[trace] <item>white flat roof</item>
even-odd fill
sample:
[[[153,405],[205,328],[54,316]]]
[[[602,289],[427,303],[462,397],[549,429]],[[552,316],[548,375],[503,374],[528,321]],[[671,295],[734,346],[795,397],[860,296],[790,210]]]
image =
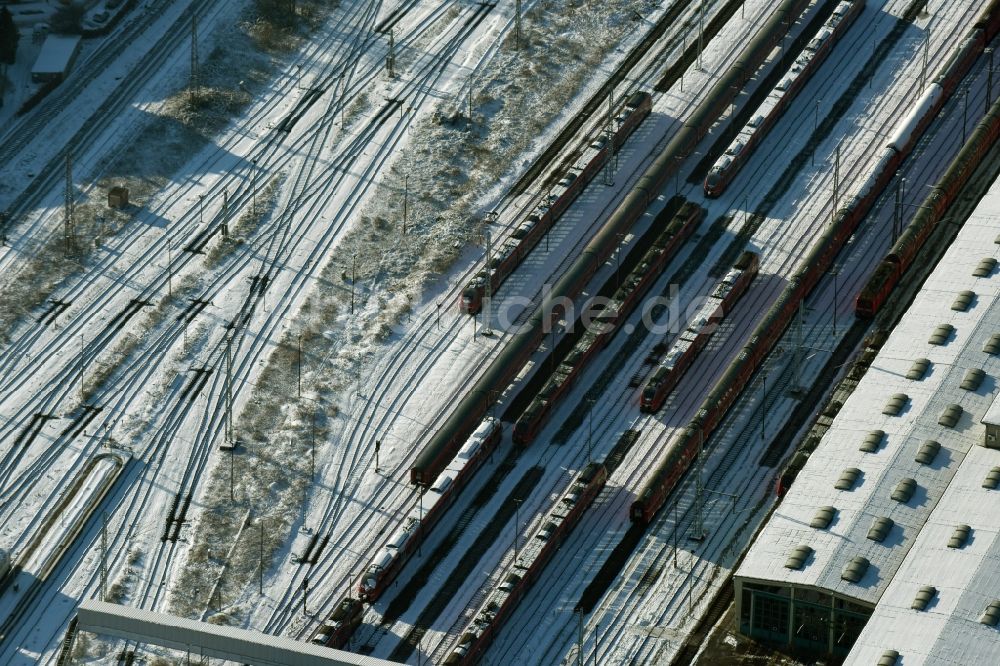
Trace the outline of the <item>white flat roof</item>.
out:
[[[984,430],[981,421],[997,395],[1000,378],[1000,358],[983,352],[983,342],[1000,329],[1000,270],[982,279],[971,274],[983,257],[1000,258],[1000,185],[996,185],[966,224],[891,335],[853,394],[847,399],[831,427],[752,546],[736,575],[745,579],[819,588],[871,605],[877,605],[909,561],[929,557],[920,545],[936,538],[939,502],[947,495],[949,512],[978,511],[977,493],[964,493],[960,483],[968,479],[958,474],[971,450],[1000,466],[1000,452],[981,448]],[[858,555],[870,560],[870,568],[857,584],[841,579],[845,565]],[[888,517],[895,523],[882,543],[866,538],[876,517]],[[801,570],[785,568],[787,557],[800,544],[815,550]],[[827,530],[809,527],[819,507],[834,506],[838,512]],[[906,477],[916,481],[915,494],[904,504],[891,498],[894,488]],[[926,440],[938,441],[941,449],[929,466],[915,461],[916,455]],[[959,387],[971,367],[985,370],[987,377],[975,392]],[[834,486],[846,468],[857,468],[862,473],[852,489],[838,491]],[[886,433],[877,451],[869,454],[858,449],[867,434],[876,429]],[[881,413],[892,395],[899,393],[909,397],[900,415],[892,416]],[[943,410],[956,403],[964,412],[954,428],[938,423]],[[977,294],[966,312],[950,309],[960,291],[970,290]],[[930,344],[929,337],[941,323],[955,327],[944,345]],[[917,358],[927,358],[931,365],[922,379],[912,380],[906,376]],[[995,533],[1000,526],[1000,511],[983,515]],[[903,621],[894,631],[910,633],[911,628]],[[905,590],[907,610],[916,590]],[[981,489],[982,477],[970,483]]]
[[[398,663],[315,645],[308,643],[233,627],[217,625],[95,600],[88,600],[81,603],[78,609],[78,630],[109,635],[180,650],[199,648],[199,655],[265,666],[393,666]]]
[[[63,73],[66,69],[69,62],[73,57],[81,40],[80,36],[49,35],[46,39],[32,70],[32,74],[46,74]]]

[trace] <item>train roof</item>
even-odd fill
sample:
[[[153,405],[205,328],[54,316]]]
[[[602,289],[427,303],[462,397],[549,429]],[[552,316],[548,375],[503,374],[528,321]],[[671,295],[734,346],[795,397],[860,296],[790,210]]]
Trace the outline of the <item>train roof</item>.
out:
[[[991,600],[1000,600],[1000,578],[984,574],[1000,561],[1000,491],[983,487],[994,468],[1000,486],[1000,449],[987,448],[982,420],[992,409],[1000,387],[1000,356],[983,351],[984,341],[1000,330],[1000,274],[977,279],[972,273],[981,256],[1000,257],[1000,183],[996,183],[928,279],[844,405],[783,500],[752,545],[736,575],[738,580],[783,587],[820,589],[874,610],[846,663],[872,664],[887,650],[949,663],[987,663],[986,651],[996,649],[996,630],[980,621]],[[937,589],[933,613],[911,609],[917,590],[929,586]],[[950,308],[956,294],[969,289],[978,295],[967,312]],[[897,416],[883,414],[883,408],[894,394],[907,394],[907,404]],[[943,322],[956,328],[944,345],[930,343],[929,334]],[[972,390],[965,381],[969,368],[980,368],[990,377]],[[962,414],[952,427],[942,417],[952,405],[960,405]],[[928,358],[928,371],[907,377],[916,359]],[[869,563],[868,568],[854,566],[861,557]],[[808,554],[791,562],[795,552]],[[944,658],[960,654],[957,662]]]

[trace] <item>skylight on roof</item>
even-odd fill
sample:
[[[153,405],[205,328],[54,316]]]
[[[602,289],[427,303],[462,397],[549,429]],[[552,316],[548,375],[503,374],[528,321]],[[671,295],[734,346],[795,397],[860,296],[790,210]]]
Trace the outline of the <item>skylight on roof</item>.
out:
[[[927,606],[937,593],[937,589],[932,586],[923,586],[918,591],[911,605],[912,609],[921,611],[925,610]]]
[[[979,389],[986,375],[986,373],[980,368],[970,368],[967,371],[960,385],[962,389],[969,391],[975,391]]]
[[[895,650],[886,650],[879,659],[876,666],[896,666],[899,655],[899,652]]]
[[[907,395],[902,393],[897,393],[890,397],[890,398],[881,412],[886,415],[897,416],[902,410],[907,403],[909,399]]]
[[[1000,599],[992,601],[984,612],[980,619],[980,623],[990,626],[996,627],[1000,621]]]
[[[964,312],[968,310],[976,295],[974,291],[967,290],[959,292],[951,307],[952,310]]]
[[[938,345],[945,345],[955,329],[951,324],[945,323],[936,327],[928,340],[929,344]]]
[[[993,467],[987,474],[982,484],[983,489],[984,488],[993,490],[1000,486],[1000,467]]]
[[[890,517],[880,516],[873,519],[872,523],[867,535],[868,539],[879,543],[883,542],[888,535],[894,525],[894,521]]]
[[[984,344],[983,349],[984,352],[991,355],[1000,355],[1000,333],[994,333],[988,338]]]
[[[954,428],[957,424],[963,413],[963,408],[959,405],[954,403],[945,407],[945,408],[939,418],[938,423],[943,426]]]
[[[851,490],[854,486],[861,474],[860,470],[856,468],[845,468],[835,485],[836,490]]]
[[[924,378],[931,364],[928,358],[917,358],[907,373],[907,379],[914,380],[920,380]]]
[[[958,524],[955,529],[947,544],[948,548],[959,549],[964,547],[968,541],[971,531],[971,527],[966,524]]]
[[[903,478],[897,485],[891,494],[891,499],[901,503],[906,503],[912,498],[917,486],[916,481],[912,478]]]
[[[841,576],[843,580],[854,583],[858,583],[865,575],[870,565],[869,560],[861,556],[855,556],[845,567]]]
[[[934,440],[926,440],[921,446],[915,458],[915,461],[924,465],[930,465],[936,457],[941,447],[940,443]]]
[[[989,277],[997,265],[997,259],[990,257],[982,258],[973,273],[973,276],[981,278]]]
[[[796,547],[789,556],[784,566],[789,569],[800,570],[804,567],[805,562],[814,551],[810,546],[802,544]]]
[[[813,519],[810,523],[810,526],[817,529],[827,529],[831,523],[836,512],[836,509],[832,506],[824,506],[819,508]]]
[[[867,453],[873,453],[877,451],[881,444],[885,436],[885,432],[881,430],[871,430],[865,437],[860,447],[860,450]]]

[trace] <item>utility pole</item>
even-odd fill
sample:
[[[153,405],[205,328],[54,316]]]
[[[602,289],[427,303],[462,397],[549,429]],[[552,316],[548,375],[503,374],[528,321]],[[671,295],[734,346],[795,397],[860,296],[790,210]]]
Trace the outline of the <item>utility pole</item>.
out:
[[[197,41],[197,16],[194,12],[192,15],[191,32],[190,74],[189,89],[189,98],[191,103],[195,102],[196,91],[199,85],[199,59]]]
[[[578,613],[578,657],[577,662],[578,666],[583,666],[583,612],[581,609]]]
[[[761,416],[761,439],[763,442],[766,438],[766,399],[767,395],[766,391],[767,373],[766,366],[763,370],[762,379],[762,393]]]
[[[355,306],[355,292],[356,270],[356,253],[354,256],[353,254],[352,265],[351,292],[351,308],[350,310],[351,314],[354,314]]]
[[[703,457],[704,451],[703,430],[699,428],[699,446],[696,461],[697,465],[696,474],[695,522],[693,539],[700,542],[704,539],[705,535],[703,520],[703,497],[704,493],[703,482]]]
[[[228,219],[229,214],[228,199],[228,190],[224,190],[223,195],[223,212],[221,224],[221,234],[224,238],[229,236]]]
[[[834,190],[833,195],[833,205],[831,213],[831,224],[835,223],[839,201],[839,173],[840,151],[840,145],[838,144],[835,154]]]
[[[609,93],[608,103],[607,132],[607,167],[605,171],[605,185],[610,186],[614,185],[614,177],[616,154],[616,148],[614,138],[614,90]]]
[[[375,456],[375,470],[378,474],[380,470],[379,460],[379,456],[381,443],[380,440],[376,439],[374,448]]]
[[[262,516],[258,519],[259,527],[259,594],[263,596],[263,551],[264,529],[264,517]]]
[[[199,228],[203,223],[203,205],[205,194],[198,194],[199,202]]]
[[[302,607],[303,611],[303,617],[308,615],[307,607],[308,591],[309,579],[307,575],[303,580],[302,586],[303,592],[303,603]]]
[[[922,66],[921,75],[921,91],[925,90],[928,62],[929,46],[929,40],[930,26],[927,26],[924,33],[924,45]]]
[[[73,230],[74,202],[72,175],[72,153],[68,151],[66,155],[65,176],[64,205],[64,228],[66,255],[70,255]]]
[[[302,398],[302,336],[300,332],[297,337],[297,363],[298,397]]]
[[[838,288],[838,277],[839,271],[836,264],[831,272],[834,279],[834,292],[833,315],[833,335],[837,336],[837,308],[839,299]]]
[[[168,281],[168,297],[172,297],[172,239],[168,236]],[[186,323],[185,325],[185,332],[186,330]]]
[[[392,79],[395,78],[395,52],[394,33],[394,29],[391,29],[388,34],[389,40],[388,52],[386,62],[386,69],[388,78]]]
[[[483,325],[481,333],[487,336],[491,334],[490,327],[490,315],[489,311],[491,303],[492,272],[491,269],[491,235],[488,228],[485,233],[486,247],[485,270],[486,274],[485,291],[482,310],[483,314]]]
[[[257,168],[257,158],[251,159],[252,165],[251,185],[252,187],[252,206],[251,211],[253,219],[256,219],[256,190]]]
[[[699,36],[697,60],[697,66],[699,70],[703,68],[702,57],[704,33],[704,16],[705,4],[703,0],[699,8]]]
[[[104,512],[101,531],[101,550],[100,573],[101,597],[101,601],[107,601],[108,597],[107,592],[107,552],[108,548],[107,543],[107,513]]]
[[[994,48],[988,48],[984,50],[988,53],[990,59],[988,72],[987,73],[987,94],[985,102],[985,109],[984,113],[988,113],[992,100],[993,67],[993,60]]]
[[[514,499],[515,509],[514,539],[514,562],[516,563],[519,553],[519,507],[523,500],[521,499]]]
[[[967,126],[968,104],[968,87],[964,91],[963,121],[963,143],[967,137]]]
[[[589,415],[588,446],[588,463],[592,462],[593,458],[592,453],[593,421],[593,408],[595,400],[592,396],[588,396],[587,401],[589,405]]]
[[[519,50],[521,46],[522,33],[521,22],[521,0],[515,0],[515,48]]]
[[[403,223],[402,234],[406,236],[407,230],[408,204],[408,173],[404,175],[404,189],[403,212]]]
[[[232,335],[227,333],[226,338],[226,407],[225,436],[227,445],[233,446],[232,406]]]
[[[468,100],[468,114],[467,131],[471,132],[473,117],[473,108],[472,99],[473,93],[471,76],[469,81]]]

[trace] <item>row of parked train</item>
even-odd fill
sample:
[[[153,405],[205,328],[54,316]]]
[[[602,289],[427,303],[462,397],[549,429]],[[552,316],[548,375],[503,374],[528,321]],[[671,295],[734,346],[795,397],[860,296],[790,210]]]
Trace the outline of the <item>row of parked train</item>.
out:
[[[947,210],[997,137],[995,124],[988,122],[978,125],[942,178],[932,190],[858,295],[855,306],[856,316],[867,319],[875,316],[912,263],[926,240],[939,222],[944,218]],[[924,115],[929,121],[937,112],[1000,29],[1000,2],[994,1],[966,36],[912,113]]]
[[[561,304],[578,296],[599,267],[603,265],[617,248],[619,235],[628,232],[632,226],[660,196],[672,176],[679,170],[681,162],[692,152],[749,79],[755,75],[760,66],[809,4],[809,0],[783,0],[759,32],[712,88],[613,212],[605,223],[550,291],[548,300],[511,339],[465,396],[442,426],[433,432],[411,469],[411,482],[425,486],[433,481],[510,383],[521,371],[541,342],[548,327],[567,313]]]
[[[584,141],[581,156],[577,161],[550,190],[536,207],[517,226],[506,241],[487,257],[487,268],[477,273],[462,292],[460,307],[462,312],[474,314],[481,310],[488,285],[492,295],[496,291],[589,183],[613,157],[633,132],[649,114],[651,109],[651,96],[648,92],[640,91],[629,96],[614,117],[615,129],[609,133],[598,129]]]
[[[834,259],[896,172],[944,101],[955,89],[971,65],[961,50],[951,58],[908,115],[896,126],[874,169],[848,204],[837,212],[832,224],[827,226],[800,264],[801,268],[789,278],[788,285],[752,333],[747,343],[710,392],[689,424],[671,444],[668,454],[643,487],[629,510],[632,522],[647,525],[664,503],[678,480],[690,465],[702,444],[713,432],[787,327],[802,301],[812,290],[833,263]],[[987,44],[1000,30],[1000,0],[993,0],[970,31],[969,36]]]
[[[750,120],[738,133],[707,174],[703,186],[706,197],[719,197],[727,186],[799,92],[863,9],[866,0],[843,0],[835,7],[831,15],[816,34],[806,45],[789,69],[752,115]]]
[[[616,249],[620,234],[626,233],[659,195],[682,162],[689,155],[807,6],[810,0],[783,0],[767,23],[708,94],[550,292],[550,300],[508,344],[441,427],[432,436],[411,469],[411,481],[426,489],[427,514],[423,516],[423,499],[417,513],[408,515],[395,536],[368,568],[358,588],[359,599],[343,599],[336,622],[332,616],[313,639],[330,645],[343,644],[360,621],[361,600],[376,600],[462,486],[500,440],[500,423],[484,417],[513,378],[518,375],[543,338],[543,330],[566,312],[551,306],[576,297]],[[898,128],[874,172],[850,204],[838,212],[835,222],[821,237],[743,349],[707,397],[699,411],[641,491],[631,509],[632,521],[648,524],[692,459],[700,441],[711,433],[787,325],[802,298],[814,287],[926,125],[927,118],[910,115]],[[507,613],[505,596],[462,635],[448,663],[468,663],[485,648]],[[998,30],[1000,0],[993,0],[970,32],[970,39],[988,42]],[[959,65],[954,59],[936,83],[947,96],[962,76],[952,71]],[[502,594],[519,597],[530,582],[507,577]],[[550,520],[563,536],[562,521],[571,526],[579,514],[571,512],[572,519]],[[920,107],[932,115],[938,109],[922,99]],[[563,195],[578,178],[556,186]],[[520,225],[522,240],[536,227]],[[475,311],[474,300],[462,308]],[[559,539],[541,561],[548,560]],[[533,577],[541,569],[532,565]],[[625,106],[640,99],[632,96]],[[494,271],[501,266],[491,260]]]
[[[656,236],[634,268],[624,279],[578,341],[557,367],[515,423],[512,436],[515,443],[523,446],[531,443],[547,420],[554,405],[569,389],[593,356],[604,347],[655,281],[659,278],[661,272],[697,228],[704,216],[704,209],[690,202],[684,202],[659,234],[652,228],[650,235]],[[647,247],[646,243],[638,242],[638,248]]]
[[[751,251],[744,251],[733,266],[715,287],[686,329],[678,336],[661,361],[651,372],[642,390],[640,400],[640,411],[654,413],[660,409],[668,396],[721,323],[745,292],[758,273],[759,265],[759,254]]]
[[[541,574],[543,569],[600,491],[604,488],[607,478],[607,469],[602,463],[591,462],[580,472],[567,490],[543,518],[537,532],[518,552],[516,558],[501,576],[499,585],[489,593],[471,621],[464,630],[444,663],[450,666],[463,666],[474,663],[481,657],[524,594]]]

